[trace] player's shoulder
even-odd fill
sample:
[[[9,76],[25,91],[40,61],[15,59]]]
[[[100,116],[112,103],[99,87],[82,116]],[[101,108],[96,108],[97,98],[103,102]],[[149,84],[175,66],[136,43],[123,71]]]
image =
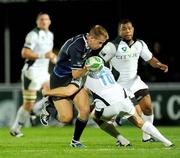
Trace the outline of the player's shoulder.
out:
[[[136,41],[135,42],[139,43],[143,46],[147,44],[145,43],[144,40],[138,38],[134,40]]]
[[[38,28],[33,28],[32,30],[28,32],[27,36],[36,37],[39,35],[40,29]]]
[[[119,44],[122,40],[122,38],[118,36],[119,37],[117,37],[113,40],[110,42],[113,43],[115,45],[119,45]]]
[[[54,33],[50,30],[47,32],[52,36],[54,36]]]
[[[33,34],[37,34],[38,35],[40,33],[41,29],[37,28],[33,28],[29,33]]]
[[[81,49],[79,50],[84,49],[85,46],[86,48],[86,39],[85,34],[79,34],[69,39],[70,42],[69,43],[72,49],[74,47]]]
[[[71,38],[73,42],[73,43],[82,45],[83,43],[83,46],[86,41],[86,37],[85,34],[79,34]]]
[[[118,36],[116,38],[109,42],[108,41],[109,46],[114,47],[117,51],[117,49],[119,45],[122,40],[122,38]]]

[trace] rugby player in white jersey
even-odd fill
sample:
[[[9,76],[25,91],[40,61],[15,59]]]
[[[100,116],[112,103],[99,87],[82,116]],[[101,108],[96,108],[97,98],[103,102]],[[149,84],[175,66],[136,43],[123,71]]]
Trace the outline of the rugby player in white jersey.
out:
[[[150,94],[149,93],[147,84],[145,84],[137,73],[138,69],[138,61],[140,57],[145,61],[149,63],[153,68],[157,68],[165,72],[165,73],[168,72],[168,66],[164,64],[162,64],[159,60],[155,58],[148,48],[145,42],[141,40],[136,39],[133,39],[134,32],[134,28],[131,21],[127,19],[123,19],[119,24],[118,29],[118,37],[114,40],[110,42],[107,43],[100,52],[99,54],[103,59],[106,63],[110,63],[111,70],[115,78],[115,80],[134,95],[140,106],[135,107],[137,110],[139,115],[141,115],[141,116],[144,121],[148,121],[152,123],[153,123],[154,118],[153,111]],[[148,134],[144,133],[143,132],[143,136],[142,141],[144,142],[151,141],[155,141]]]
[[[119,115],[123,117],[125,117],[136,126],[140,128],[144,132],[150,135],[154,138],[162,142],[165,147],[170,147],[174,146],[174,144],[163,136],[153,124],[148,121],[143,121],[142,119],[137,113],[133,104],[131,100],[128,96],[125,90],[121,85],[116,82],[112,73],[111,70],[104,66],[103,64],[100,66],[94,62],[92,66],[91,64],[92,62],[87,61],[91,60],[96,61],[98,57],[94,56],[96,57],[91,57],[87,60],[86,65],[84,66],[89,67],[89,72],[84,87],[88,89],[92,93],[94,100],[95,108],[93,112],[93,116],[97,119],[103,120],[107,120],[107,121],[111,120],[114,116]],[[96,68],[93,67],[96,66]]]
[[[21,129],[26,121],[26,120],[30,118],[30,112],[36,100],[37,96],[37,91],[39,90],[43,87],[48,87],[49,85],[49,76],[50,76],[48,72],[49,62],[55,63],[56,61],[56,56],[53,52],[53,43],[54,37],[53,33],[49,30],[49,27],[51,23],[50,16],[46,13],[42,13],[42,12],[37,15],[36,24],[38,25],[26,35],[25,42],[22,51],[22,58],[26,59],[25,60],[25,63],[22,72],[21,76],[22,80],[23,102],[23,104],[19,109],[17,113],[15,121],[13,125],[10,130],[10,133],[12,136],[19,137],[23,136]]]

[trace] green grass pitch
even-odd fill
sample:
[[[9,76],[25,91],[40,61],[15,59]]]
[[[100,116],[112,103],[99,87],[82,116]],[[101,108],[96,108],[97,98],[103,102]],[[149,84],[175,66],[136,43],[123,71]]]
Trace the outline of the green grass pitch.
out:
[[[141,143],[141,135],[142,133],[140,129],[130,126],[126,126],[118,127],[118,130],[127,138],[131,141],[133,147],[119,147],[115,146],[116,140],[105,133],[98,128],[91,127],[87,126],[81,138],[81,142],[82,142],[88,146],[82,149],[72,148],[69,145],[72,137],[73,131],[73,126],[67,126],[63,127],[43,127],[23,128],[23,132],[25,136],[21,138],[16,138],[9,135],[9,129],[5,128],[0,128],[0,158],[180,158],[180,127],[157,126],[161,133],[172,141],[176,145],[175,148],[169,149],[165,148],[160,142],[149,143]]]

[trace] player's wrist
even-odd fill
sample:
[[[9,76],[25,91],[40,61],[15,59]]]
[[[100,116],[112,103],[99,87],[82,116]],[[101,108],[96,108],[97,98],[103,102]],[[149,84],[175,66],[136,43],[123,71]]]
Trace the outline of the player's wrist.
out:
[[[158,62],[156,63],[158,68],[161,68],[161,62]]]

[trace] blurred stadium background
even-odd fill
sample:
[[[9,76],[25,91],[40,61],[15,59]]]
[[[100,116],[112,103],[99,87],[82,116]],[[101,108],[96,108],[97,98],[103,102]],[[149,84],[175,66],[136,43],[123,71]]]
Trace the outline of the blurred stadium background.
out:
[[[173,2],[168,0],[162,4],[154,0],[147,0],[145,1],[135,0],[71,0],[0,0],[0,18],[1,22],[0,27],[0,78],[0,127],[10,127],[15,117],[16,111],[21,104],[20,73],[24,62],[21,56],[21,49],[24,43],[24,39],[27,32],[35,26],[35,19],[37,14],[42,11],[47,12],[51,15],[52,22],[51,29],[54,33],[55,37],[54,49],[58,51],[62,44],[70,37],[80,33],[85,33],[93,24],[100,24],[106,27],[110,35],[110,40],[116,37],[118,21],[123,18],[129,18],[135,23],[135,36],[143,40],[148,44],[150,49],[159,60],[169,65],[169,73],[167,74],[160,73],[158,70],[154,70],[144,63],[140,61],[142,65],[140,68],[139,72],[144,81],[145,81],[149,84],[152,96],[155,118],[155,125],[167,125],[171,126],[176,125],[180,125],[180,71],[179,52],[178,45],[179,41],[174,40],[179,37],[179,32],[178,11],[176,2]],[[52,67],[50,65],[50,72]]]

